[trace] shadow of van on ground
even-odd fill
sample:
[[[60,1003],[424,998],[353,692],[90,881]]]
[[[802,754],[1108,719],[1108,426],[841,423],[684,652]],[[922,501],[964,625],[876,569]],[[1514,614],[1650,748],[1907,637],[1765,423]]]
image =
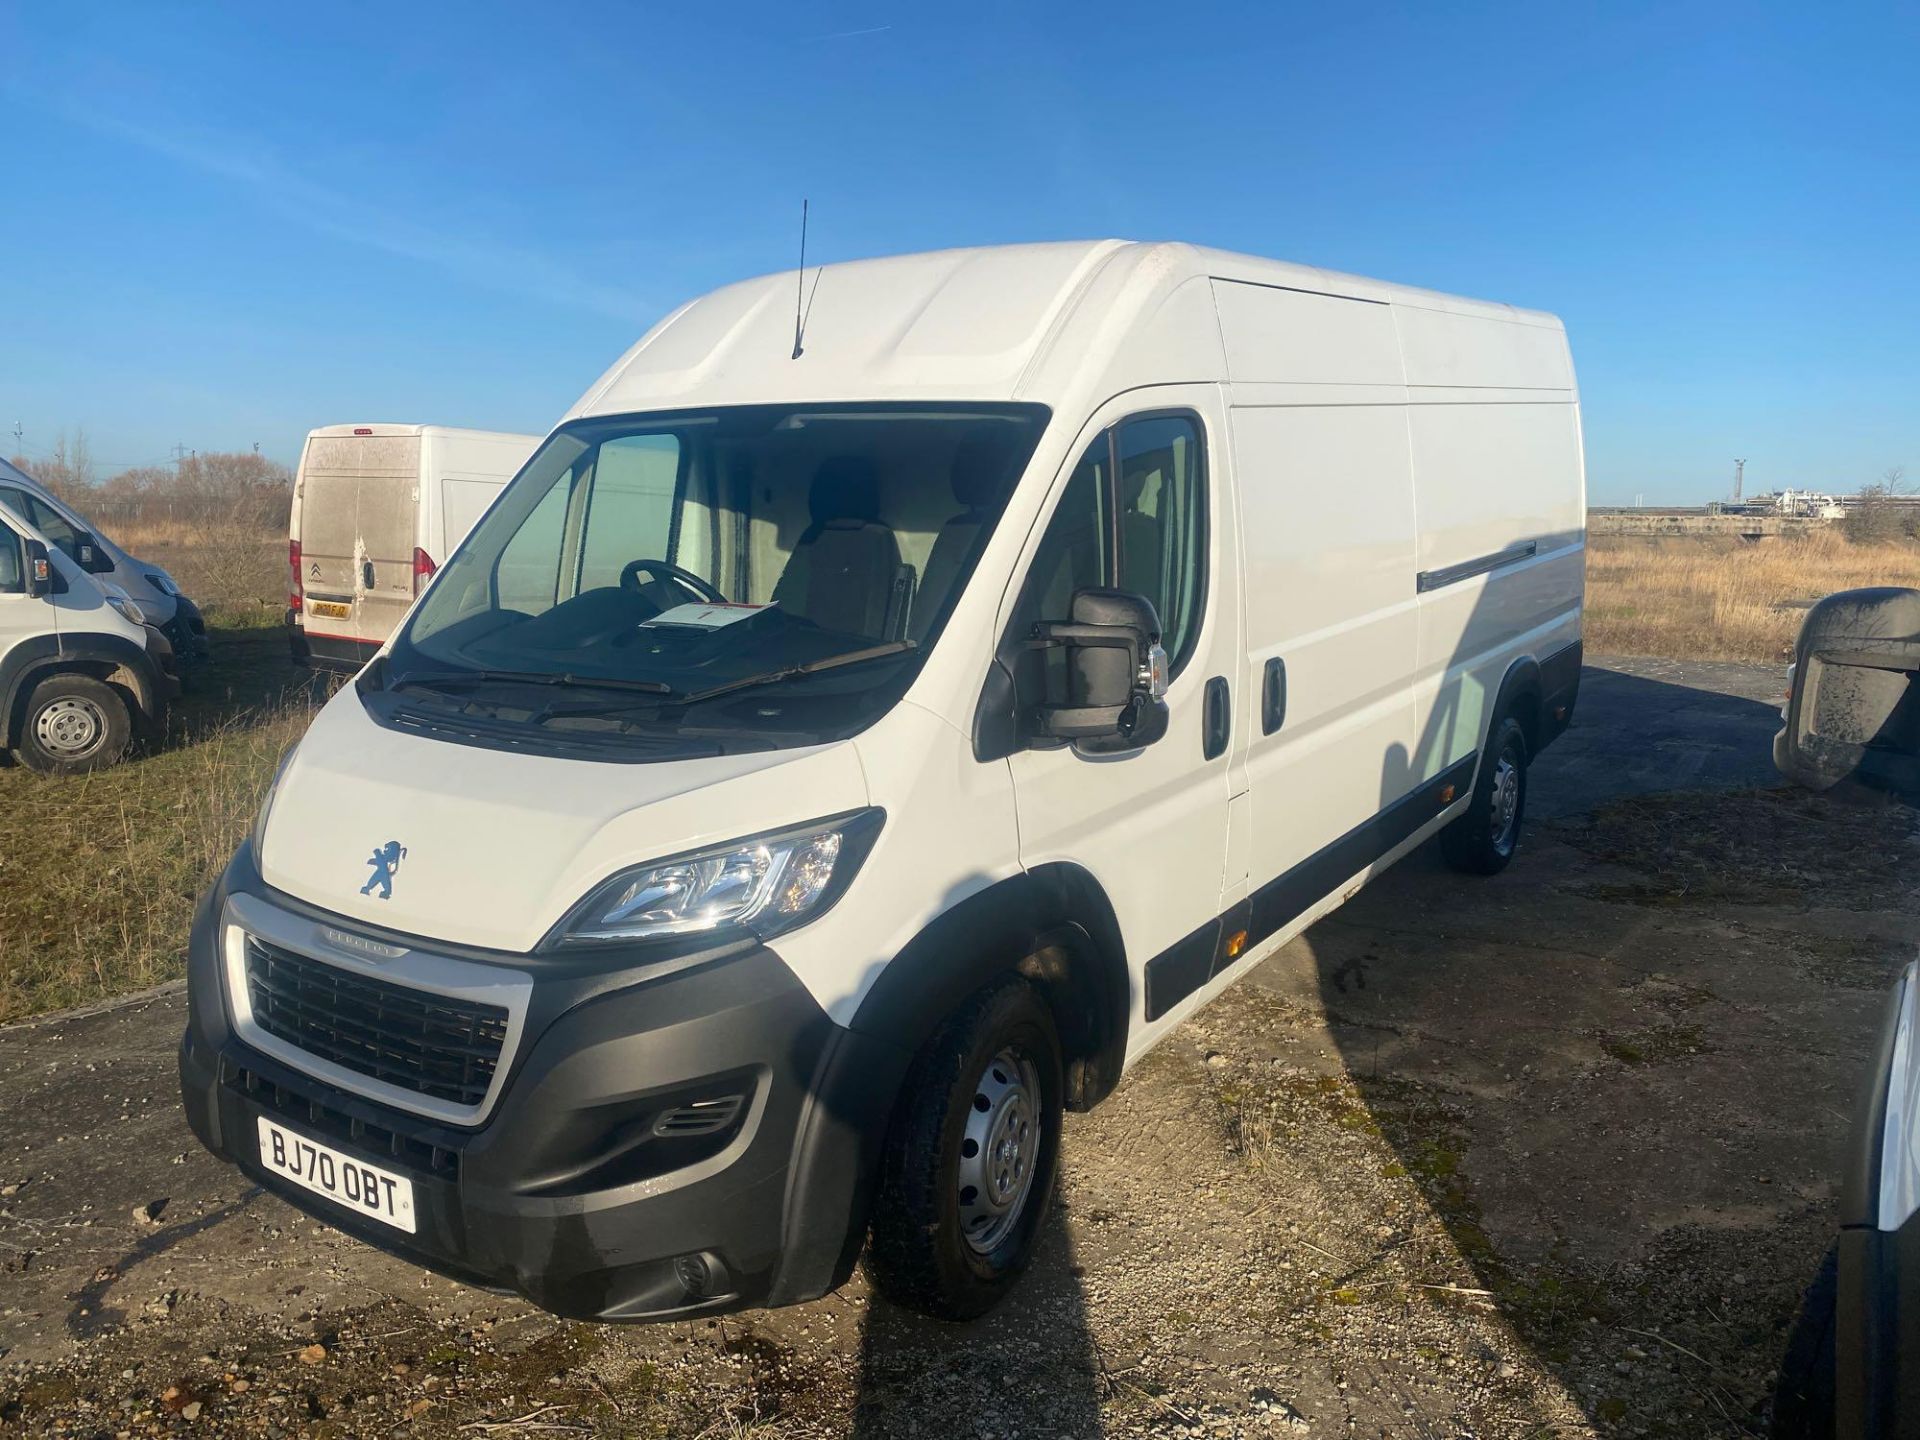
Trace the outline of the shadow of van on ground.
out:
[[[1261,969],[1259,985],[1321,1009],[1365,1125],[1384,1139],[1476,1278],[1470,1293],[1434,1285],[1423,1303],[1493,1306],[1594,1421],[1630,1434],[1750,1434],[1762,1431],[1773,1375],[1804,1285],[1829,1242],[1848,1120],[1887,985],[1920,937],[1920,905],[1903,874],[1915,817],[1889,801],[1852,804],[1779,787],[1769,757],[1778,714],[1756,673],[1690,675],[1669,665],[1659,679],[1630,667],[1586,670],[1576,726],[1538,761],[1521,853],[1503,875],[1485,880],[1453,874],[1429,844]]]
[[[965,1437],[1097,1437],[1101,1435],[1102,1372],[1089,1326],[1086,1299],[1065,1216],[1056,1212],[1042,1235],[1034,1263],[1010,1296],[986,1317],[962,1324],[935,1321],[904,1311],[877,1297],[870,1302],[861,1339],[851,1433],[860,1440],[961,1440]]]

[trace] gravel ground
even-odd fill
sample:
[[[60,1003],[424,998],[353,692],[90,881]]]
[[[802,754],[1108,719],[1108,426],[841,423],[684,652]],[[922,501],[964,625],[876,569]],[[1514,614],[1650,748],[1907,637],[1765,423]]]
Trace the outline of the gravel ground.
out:
[[[1769,790],[1770,670],[1615,663],[1588,673],[1579,726],[1538,766],[1530,840],[1506,876],[1468,883],[1419,853],[1264,965],[1139,1065],[1104,1107],[1069,1120],[1060,1203],[1034,1271],[1000,1312],[966,1327],[923,1321],[872,1299],[863,1279],[809,1307],[697,1323],[633,1328],[581,1326],[419,1272],[308,1220],[198,1152],[177,1113],[170,1064],[183,1008],[177,992],[0,1036],[0,1434],[868,1436],[1734,1436],[1764,1433],[1766,1395],[1802,1287],[1827,1243],[1847,1115],[1886,984],[1920,935],[1920,903],[1896,879],[1914,844],[1911,813]]]

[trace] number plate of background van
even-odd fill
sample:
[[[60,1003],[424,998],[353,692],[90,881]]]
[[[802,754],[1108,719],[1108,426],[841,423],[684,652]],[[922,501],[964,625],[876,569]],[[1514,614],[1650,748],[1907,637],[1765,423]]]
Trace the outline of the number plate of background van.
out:
[[[329,618],[344,619],[350,617],[351,611],[347,604],[317,601],[310,602],[311,611],[314,615]]]
[[[416,1229],[412,1183],[407,1177],[382,1169],[260,1117],[258,1127],[260,1162],[266,1168],[346,1208],[412,1234]]]

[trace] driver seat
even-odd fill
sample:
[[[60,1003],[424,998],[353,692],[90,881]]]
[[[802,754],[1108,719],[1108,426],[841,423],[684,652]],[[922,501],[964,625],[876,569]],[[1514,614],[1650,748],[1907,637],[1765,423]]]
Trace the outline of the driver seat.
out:
[[[837,456],[820,462],[809,491],[810,524],[801,534],[771,597],[775,604],[826,629],[878,639],[887,637],[898,606],[896,594],[904,569],[894,531],[879,521],[879,481],[873,462],[858,456]]]

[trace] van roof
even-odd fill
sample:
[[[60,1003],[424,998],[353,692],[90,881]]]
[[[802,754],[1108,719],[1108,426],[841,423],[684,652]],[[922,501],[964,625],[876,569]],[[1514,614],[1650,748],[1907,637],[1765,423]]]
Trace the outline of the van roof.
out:
[[[656,325],[588,391],[569,416],[711,404],[933,398],[1059,402],[1132,340],[1154,337],[1160,380],[1214,380],[1223,373],[1191,373],[1220,352],[1217,324],[1205,287],[1217,279],[1561,330],[1552,315],[1284,262],[1188,245],[1104,240],[955,249],[857,261],[764,276],[723,287],[684,305]],[[1146,383],[1136,365],[1128,383]],[[796,309],[803,321],[796,355]]]
[[[30,486],[39,491],[45,492],[45,486],[32,476],[3,458],[0,458],[0,478],[10,482]]]
[[[425,424],[407,424],[391,422],[351,422],[318,427],[309,432],[309,437],[350,437],[363,434],[378,437],[413,436],[429,435],[510,441],[522,443],[540,438],[511,432],[500,432]]]

